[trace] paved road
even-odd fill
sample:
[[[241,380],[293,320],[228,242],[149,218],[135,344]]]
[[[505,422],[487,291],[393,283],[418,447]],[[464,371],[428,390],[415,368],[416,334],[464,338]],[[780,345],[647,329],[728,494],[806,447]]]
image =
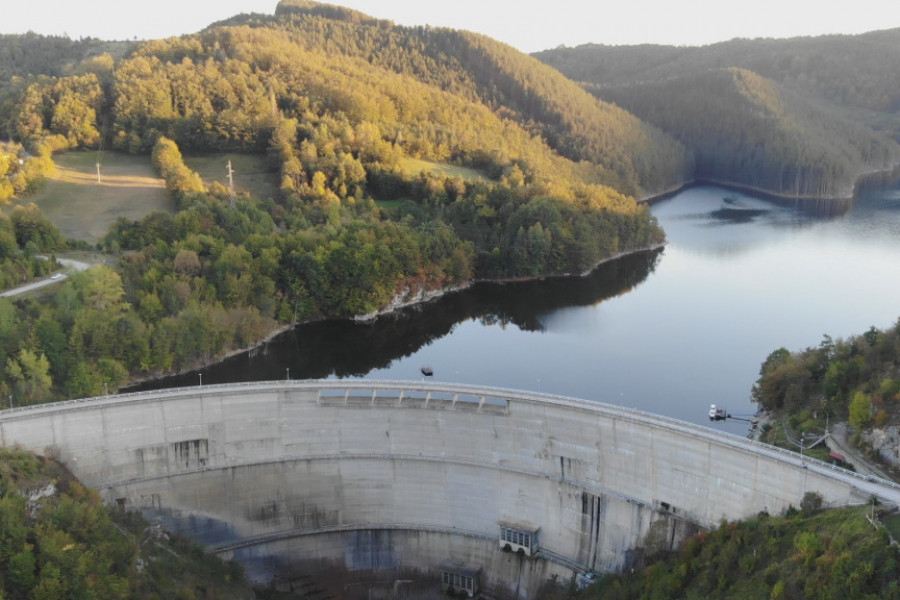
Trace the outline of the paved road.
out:
[[[57,257],[57,262],[68,268],[72,270],[81,271],[86,270],[94,265],[91,263],[76,260],[72,259],[62,258]]]
[[[886,479],[891,479],[891,477],[876,465],[867,460],[861,453],[851,446],[847,440],[847,423],[836,423],[831,426],[831,431],[826,443],[831,450],[844,455],[854,468],[858,472],[865,475],[870,475]]]
[[[57,273],[50,277],[40,280],[31,282],[27,284],[1,292],[0,293],[0,297],[11,297],[19,295],[65,281],[68,276],[63,273]]]
[[[63,272],[53,274],[49,277],[31,282],[11,289],[0,292],[0,297],[12,297],[43,288],[52,285],[62,283],[68,278],[67,274]],[[85,270],[91,267],[91,264],[84,262],[70,259],[58,258],[57,261],[69,269],[78,271]]]

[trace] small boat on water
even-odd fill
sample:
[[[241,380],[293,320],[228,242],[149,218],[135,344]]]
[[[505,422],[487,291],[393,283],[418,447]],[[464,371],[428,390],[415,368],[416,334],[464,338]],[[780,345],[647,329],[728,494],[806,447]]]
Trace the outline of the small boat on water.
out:
[[[428,377],[433,376],[433,370],[431,367],[427,366],[423,366],[419,369],[423,375]]]
[[[727,413],[726,409],[721,407],[717,407],[715,404],[711,404],[709,412],[709,419],[712,421],[725,420],[727,417]]]

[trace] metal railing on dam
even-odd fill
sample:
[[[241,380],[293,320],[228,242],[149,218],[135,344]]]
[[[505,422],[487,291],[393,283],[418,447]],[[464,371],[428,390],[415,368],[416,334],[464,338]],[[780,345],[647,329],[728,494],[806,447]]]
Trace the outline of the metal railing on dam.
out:
[[[458,384],[364,380],[284,381],[198,386],[125,394],[0,411],[0,442],[39,451],[52,446],[73,472],[111,503],[139,509],[206,544],[247,560],[265,554],[340,562],[349,569],[396,563],[426,569],[447,559],[474,559],[485,568],[485,577],[503,587],[515,562],[497,548],[498,522],[530,522],[543,555],[557,558],[529,575],[539,582],[561,567],[605,571],[624,567],[628,552],[652,539],[676,541],[699,527],[798,505],[806,492],[819,492],[828,505],[865,503],[873,496],[900,503],[900,487],[741,437],[646,412],[588,400],[528,392]]]

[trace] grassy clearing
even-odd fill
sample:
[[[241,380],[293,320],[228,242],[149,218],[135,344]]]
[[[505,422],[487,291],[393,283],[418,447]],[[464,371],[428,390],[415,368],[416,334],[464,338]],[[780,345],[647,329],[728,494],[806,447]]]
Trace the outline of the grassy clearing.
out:
[[[480,172],[474,169],[453,165],[410,158],[404,158],[401,162],[401,166],[405,174],[409,177],[415,177],[422,172],[426,172],[444,175],[451,177],[459,177],[466,180],[488,182],[493,181]]]
[[[900,540],[900,514],[893,514],[888,516],[883,519],[883,523],[893,539]]]
[[[383,209],[388,210],[399,210],[404,200],[376,200],[376,204]]]
[[[265,156],[245,154],[227,153],[223,154],[184,156],[186,166],[200,175],[207,187],[211,186],[214,181],[228,187],[227,166],[229,159],[232,165],[235,190],[239,193],[248,193],[251,197],[260,199],[275,198],[278,192],[279,179],[278,174],[270,169]]]
[[[65,237],[95,243],[105,235],[110,225],[118,218],[139,219],[154,211],[173,211],[174,207],[165,189],[163,180],[158,177],[152,167],[148,156],[135,156],[114,152],[105,152],[102,158],[101,179],[98,184],[96,162],[99,155],[95,152],[69,152],[54,157],[57,172],[50,177],[37,193],[24,201],[39,204],[46,217],[55,223]]]

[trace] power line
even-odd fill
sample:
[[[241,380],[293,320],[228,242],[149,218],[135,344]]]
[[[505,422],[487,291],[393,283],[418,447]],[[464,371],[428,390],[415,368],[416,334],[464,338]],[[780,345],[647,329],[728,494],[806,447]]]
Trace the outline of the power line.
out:
[[[98,154],[96,163],[97,177],[97,184],[101,183],[101,169],[103,157],[105,137],[108,133],[108,117],[104,114],[102,130],[100,133],[98,147]]]
[[[233,178],[234,171],[232,168],[232,166],[230,159],[227,164],[227,175],[229,183],[230,201],[231,210],[235,210],[235,196]]]

